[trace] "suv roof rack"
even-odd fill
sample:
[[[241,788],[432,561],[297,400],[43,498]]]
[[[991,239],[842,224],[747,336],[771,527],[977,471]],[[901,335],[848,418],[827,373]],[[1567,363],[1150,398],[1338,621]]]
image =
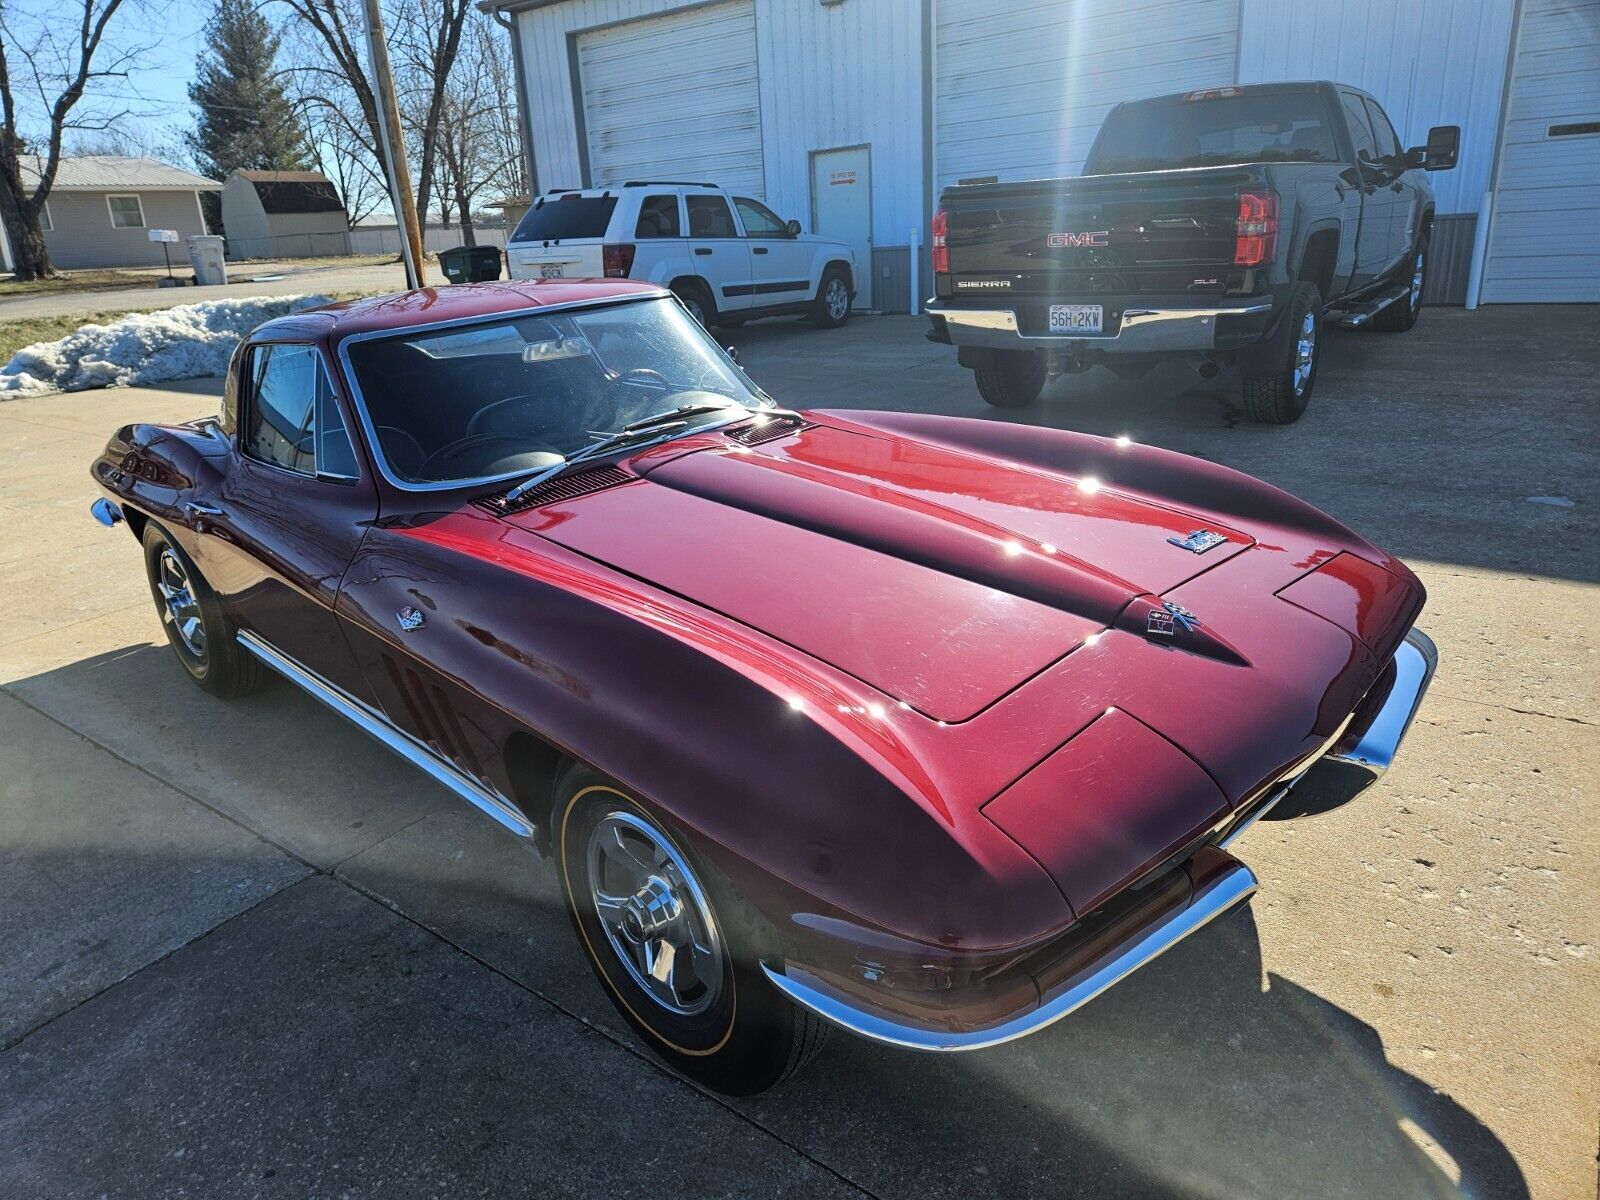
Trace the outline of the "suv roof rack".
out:
[[[694,181],[674,180],[628,180],[622,186],[627,187],[662,186],[684,186],[714,188],[719,188],[719,184]]]

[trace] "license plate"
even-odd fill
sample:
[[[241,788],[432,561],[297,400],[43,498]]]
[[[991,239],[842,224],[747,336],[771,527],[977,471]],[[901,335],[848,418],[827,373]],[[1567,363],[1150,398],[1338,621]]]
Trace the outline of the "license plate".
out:
[[[545,279],[560,278],[564,276],[564,269],[563,265],[557,264],[544,264],[540,266],[540,277]]]
[[[1053,334],[1099,334],[1103,332],[1103,309],[1101,305],[1051,305],[1049,312],[1049,332]]]

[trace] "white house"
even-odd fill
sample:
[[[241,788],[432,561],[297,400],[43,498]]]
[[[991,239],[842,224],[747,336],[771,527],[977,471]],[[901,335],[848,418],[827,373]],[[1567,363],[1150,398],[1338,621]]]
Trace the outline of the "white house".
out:
[[[1432,124],[1460,124],[1463,138],[1458,168],[1428,177],[1439,196],[1429,299],[1460,304],[1476,274],[1482,302],[1600,301],[1600,0],[875,0],[481,0],[511,23],[530,176],[539,190],[649,179],[709,180],[752,195],[816,232],[854,242],[873,263],[866,304],[900,309],[910,302],[911,245],[921,245],[940,188],[967,177],[1023,178],[1076,173],[1105,112],[1116,102],[1193,88],[1284,79],[1333,79],[1377,94],[1408,144],[1421,143]],[[818,202],[845,189],[862,189],[861,203]]]
[[[314,257],[351,254],[348,214],[332,182],[316,171],[237,170],[230,174],[223,188],[221,211],[229,258]]]

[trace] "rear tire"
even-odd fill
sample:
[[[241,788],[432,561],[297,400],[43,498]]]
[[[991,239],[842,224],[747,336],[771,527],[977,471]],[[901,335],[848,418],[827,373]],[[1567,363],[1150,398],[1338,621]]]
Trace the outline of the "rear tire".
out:
[[[808,318],[817,328],[826,329],[843,326],[849,318],[853,304],[848,275],[842,268],[833,265],[824,272]]]
[[[1405,299],[1396,301],[1378,313],[1368,325],[1372,329],[1385,332],[1405,332],[1414,327],[1420,315],[1422,290],[1425,284],[1429,235],[1425,230],[1411,257],[1411,274],[1408,293]]]
[[[990,351],[985,353],[974,370],[976,385],[981,396],[990,405],[1002,408],[1018,408],[1032,404],[1037,400],[1048,378],[1048,363],[1044,355],[1035,351]]]
[[[1268,359],[1261,367],[1245,364],[1242,384],[1242,399],[1248,415],[1259,423],[1292,424],[1304,413],[1313,392],[1321,354],[1322,332],[1321,294],[1314,284],[1302,281],[1294,286],[1283,317],[1283,325],[1268,345],[1262,348]]]
[[[586,766],[573,765],[556,784],[552,829],[567,909],[582,948],[619,1013],[656,1055],[681,1074],[728,1095],[752,1095],[774,1086],[804,1066],[820,1049],[827,1026],[818,1017],[792,1004],[772,987],[759,967],[760,958],[775,948],[761,918],[662,820],[613,781]]]
[[[671,289],[702,327],[709,328],[717,324],[718,318],[715,304],[707,288],[697,281],[688,281],[673,285]]]
[[[149,522],[142,538],[147,573],[153,597],[170,645],[180,663],[199,687],[221,698],[236,698],[257,690],[265,680],[265,669],[259,661],[237,643],[237,629],[189,557],[158,525]]]

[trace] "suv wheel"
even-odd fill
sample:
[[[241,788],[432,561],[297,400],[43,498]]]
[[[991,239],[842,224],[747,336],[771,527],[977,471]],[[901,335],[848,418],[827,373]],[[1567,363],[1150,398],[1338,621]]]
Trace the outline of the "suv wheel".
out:
[[[835,328],[841,326],[848,320],[853,302],[850,292],[848,277],[842,268],[835,266],[827,269],[822,277],[809,317],[813,324],[819,328]]]
[[[1314,284],[1302,281],[1296,284],[1290,296],[1280,331],[1263,349],[1266,356],[1264,364],[1243,363],[1242,398],[1249,416],[1254,420],[1266,423],[1289,424],[1297,420],[1306,409],[1314,388],[1321,353],[1322,309],[1321,294]]]
[[[704,286],[696,282],[685,282],[673,286],[672,290],[689,312],[702,327],[709,328],[716,323],[717,317],[715,306]]]
[[[974,370],[978,391],[985,401],[994,407],[1015,408],[1035,403],[1048,378],[1048,363],[1044,354],[1034,351],[985,351]]]

